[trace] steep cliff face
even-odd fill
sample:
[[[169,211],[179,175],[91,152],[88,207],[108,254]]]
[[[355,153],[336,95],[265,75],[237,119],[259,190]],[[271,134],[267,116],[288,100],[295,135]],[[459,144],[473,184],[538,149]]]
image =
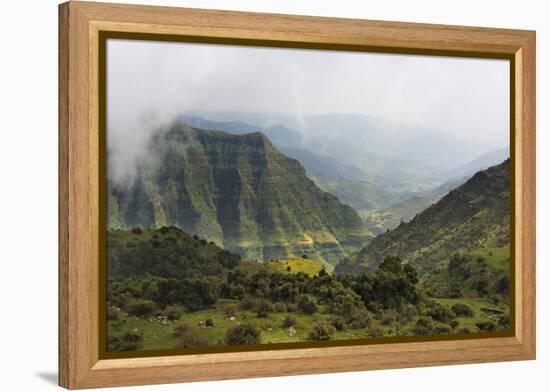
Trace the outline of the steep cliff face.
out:
[[[459,251],[467,253],[477,249],[488,248],[507,249],[510,241],[509,233],[510,217],[510,177],[509,159],[500,164],[477,173],[465,183],[453,190],[439,201],[422,212],[407,223],[402,223],[399,227],[378,236],[362,249],[338,264],[335,270],[340,274],[347,274],[376,269],[386,256],[398,256],[410,263],[421,273],[434,271],[444,261],[448,261],[453,253]]]
[[[307,177],[304,169],[299,162],[280,153],[262,132],[239,135],[191,128],[181,123],[175,123],[168,129],[153,136],[147,151],[148,158],[140,165],[137,177],[130,186],[124,187],[109,182],[109,228],[154,227],[174,225],[186,231],[206,238],[229,250],[237,252],[249,259],[266,260],[306,254],[333,263],[363,246],[370,235],[354,209],[341,203],[335,196],[321,190]]]

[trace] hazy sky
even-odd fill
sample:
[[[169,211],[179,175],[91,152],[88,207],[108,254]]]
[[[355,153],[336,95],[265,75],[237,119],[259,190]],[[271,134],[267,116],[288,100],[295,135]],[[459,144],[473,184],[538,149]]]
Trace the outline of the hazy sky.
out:
[[[142,143],[144,138],[158,123],[170,120],[177,114],[189,110],[281,112],[298,116],[323,113],[358,113],[450,133],[460,138],[486,144],[493,150],[508,145],[509,119],[509,62],[504,60],[474,59],[293,49],[263,48],[199,44],[154,42],[110,39],[107,44],[108,136],[109,147],[115,149],[121,145],[127,150]],[[123,160],[131,157],[121,155],[116,158]]]

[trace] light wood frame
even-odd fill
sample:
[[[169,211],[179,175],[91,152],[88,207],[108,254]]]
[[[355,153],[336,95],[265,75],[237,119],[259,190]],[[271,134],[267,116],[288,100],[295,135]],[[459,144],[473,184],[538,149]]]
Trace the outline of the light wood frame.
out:
[[[282,15],[81,2],[70,2],[59,5],[59,384],[69,389],[303,374],[514,360],[535,359],[535,335],[535,32],[531,31]],[[99,150],[98,38],[100,31],[135,32],[214,38],[256,40],[266,42],[284,42],[290,45],[339,45],[380,52],[440,53],[445,52],[468,56],[508,56],[515,65],[510,88],[515,110],[511,114],[515,151],[512,163],[515,201],[513,209],[515,242],[514,267],[515,331],[511,337],[312,348],[201,354],[177,356],[111,359],[99,359],[99,268],[99,177],[102,166]]]

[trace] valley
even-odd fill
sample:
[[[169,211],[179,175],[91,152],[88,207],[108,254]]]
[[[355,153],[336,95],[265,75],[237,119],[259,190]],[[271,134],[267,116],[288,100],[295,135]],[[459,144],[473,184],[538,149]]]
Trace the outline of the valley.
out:
[[[113,352],[143,350],[186,349],[239,345],[353,339],[465,334],[507,331],[510,326],[509,160],[500,160],[506,151],[490,154],[443,172],[428,168],[436,163],[382,159],[369,152],[360,156],[352,151],[344,159],[335,139],[331,150],[320,141],[305,141],[304,135],[285,124],[262,126],[237,120],[217,121],[184,115],[155,133],[148,143],[133,180],[127,183],[109,182],[107,247],[108,267],[107,318],[107,349]]]

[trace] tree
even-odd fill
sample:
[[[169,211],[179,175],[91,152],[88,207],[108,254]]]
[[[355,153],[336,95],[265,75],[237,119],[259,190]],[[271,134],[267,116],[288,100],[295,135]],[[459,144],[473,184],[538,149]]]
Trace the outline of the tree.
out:
[[[303,312],[305,314],[310,315],[314,314],[317,310],[317,308],[316,304],[312,301],[305,295],[300,298],[298,302],[298,306],[299,310]]]
[[[241,345],[260,344],[260,332],[257,328],[250,324],[240,324],[242,325],[237,325],[229,329],[226,334],[225,341],[227,345]]]
[[[335,327],[330,324],[324,322],[320,322],[316,324],[315,324],[311,330],[310,331],[309,335],[311,339],[318,340],[327,340],[331,338],[335,333]]]

